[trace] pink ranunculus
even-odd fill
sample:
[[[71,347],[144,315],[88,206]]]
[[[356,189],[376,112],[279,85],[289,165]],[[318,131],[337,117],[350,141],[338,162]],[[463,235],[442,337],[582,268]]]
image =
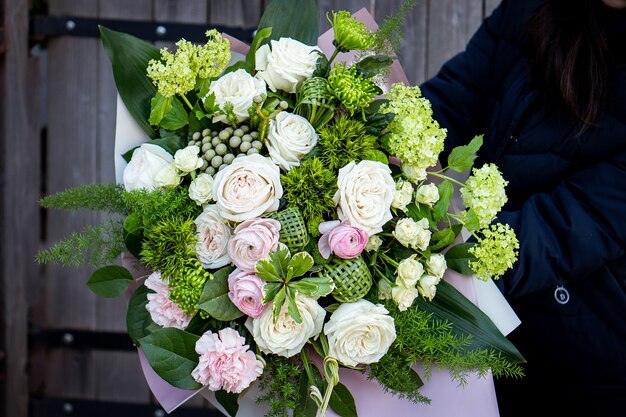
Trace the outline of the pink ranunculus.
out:
[[[368,234],[363,230],[356,227],[352,226],[345,220],[342,224],[338,221],[323,222],[319,226],[319,230],[322,235],[318,242],[318,247],[321,255],[326,259],[330,257],[332,253],[343,259],[352,259],[358,256],[364,249],[368,242]]]
[[[157,324],[163,327],[171,327],[181,329],[185,329],[193,317],[185,314],[178,304],[169,299],[170,289],[167,284],[162,278],[160,271],[155,271],[144,282],[144,286],[156,292],[147,294],[148,301],[146,308],[149,312],[152,320]]]
[[[246,271],[254,271],[256,262],[266,256],[277,248],[279,241],[281,225],[277,220],[264,218],[258,218],[245,221],[241,223],[234,229],[233,234],[228,243],[228,254],[232,263],[240,269]]]
[[[266,306],[263,302],[263,288],[265,281],[258,277],[254,272],[244,271],[240,269],[236,269],[228,276],[228,281],[229,291],[228,295],[231,300],[239,310],[248,316],[255,318],[259,317],[264,311]]]
[[[200,356],[198,365],[192,372],[192,377],[199,383],[213,391],[224,390],[231,393],[240,393],[263,373],[263,363],[257,359],[255,353],[249,350],[249,346],[245,344],[245,340],[234,328],[225,328],[216,333],[208,331],[196,342],[195,349]]]

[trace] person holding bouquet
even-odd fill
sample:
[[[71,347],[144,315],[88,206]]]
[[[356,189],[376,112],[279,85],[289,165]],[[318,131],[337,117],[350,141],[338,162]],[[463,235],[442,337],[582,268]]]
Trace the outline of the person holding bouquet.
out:
[[[501,417],[536,415],[572,416],[593,415],[622,415],[626,402],[626,291],[626,77],[626,0],[546,0],[516,1],[504,0],[481,26],[464,51],[447,62],[436,76],[421,85],[424,96],[432,102],[434,116],[449,132],[443,157],[455,146],[468,142],[475,134],[484,133],[484,142],[478,161],[497,163],[508,182],[508,201],[497,220],[512,226],[520,240],[520,259],[497,283],[523,323],[509,336],[528,361],[525,378],[496,381]]]

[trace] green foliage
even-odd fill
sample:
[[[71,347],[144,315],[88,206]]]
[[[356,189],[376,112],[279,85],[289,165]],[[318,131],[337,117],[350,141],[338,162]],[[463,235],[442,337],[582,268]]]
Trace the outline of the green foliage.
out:
[[[269,404],[269,409],[264,417],[280,417],[288,415],[288,410],[295,410],[300,399],[299,390],[300,375],[305,371],[298,355],[291,358],[284,358],[273,355],[268,355],[265,357],[266,363],[264,372],[260,378],[259,383],[259,388],[262,393],[257,400],[257,404]]]
[[[284,198],[289,205],[296,206],[300,211],[307,222],[317,222],[318,224],[325,214],[334,211],[335,204],[332,199],[337,189],[337,179],[333,171],[327,168],[321,160],[317,158],[312,158],[302,161],[302,165],[294,167],[287,173],[281,176],[281,180],[284,190]],[[309,231],[311,234],[311,227]]]
[[[319,132],[319,144],[321,147],[320,160],[324,165],[332,170],[337,170],[352,161],[357,162],[367,158],[368,154],[374,150],[374,146],[376,142],[376,137],[366,133],[365,126],[363,122],[349,118],[347,115],[341,115],[336,119],[334,123],[325,125]]]
[[[128,212],[128,208],[124,202],[123,197],[124,189],[123,185],[111,183],[112,184],[91,184],[74,187],[45,197],[40,200],[40,206],[47,209],[52,208],[68,210],[75,210],[86,209],[91,210],[125,214]]]
[[[410,12],[417,4],[417,0],[405,0],[396,13],[386,17],[380,25],[378,29],[375,33],[375,39],[371,49],[377,53],[390,55],[399,53],[404,36],[403,26],[407,17]]]
[[[283,37],[289,37],[300,41],[308,45],[317,45],[319,33],[320,15],[318,4],[316,0],[301,0],[297,1],[289,0],[272,0],[268,5],[259,22],[258,29],[271,27],[272,31],[270,37],[265,39],[263,43],[267,43],[271,39],[277,40]]]
[[[213,274],[213,279],[206,281],[201,295],[198,301],[198,307],[212,317],[221,321],[231,321],[243,316],[243,313],[233,304],[228,295],[229,290],[228,281],[228,277],[234,268],[230,266],[226,266]]]
[[[109,265],[95,271],[91,276],[87,283],[88,287],[97,295],[109,298],[115,297],[120,295],[127,289],[129,285],[134,279],[131,273],[126,268],[116,265]]]
[[[478,135],[473,138],[468,145],[458,146],[452,150],[448,157],[448,168],[458,172],[462,172],[467,169],[471,168],[476,158],[476,152],[479,150],[483,143],[483,135]]]
[[[200,213],[202,209],[194,201],[189,198],[188,193],[185,187],[178,187],[173,189],[149,191],[145,189],[134,190],[129,192],[125,192],[123,196],[124,202],[131,210],[134,213],[140,217],[144,226],[149,227],[158,223],[163,219],[176,217],[181,219],[196,218]]]
[[[36,261],[41,264],[48,263],[57,263],[67,266],[72,266],[76,267],[88,264],[94,267],[97,267],[114,262],[122,253],[125,249],[121,221],[115,220],[105,220],[100,225],[96,226],[91,225],[87,226],[80,232],[74,232],[57,242],[49,248],[39,251],[36,256]]]

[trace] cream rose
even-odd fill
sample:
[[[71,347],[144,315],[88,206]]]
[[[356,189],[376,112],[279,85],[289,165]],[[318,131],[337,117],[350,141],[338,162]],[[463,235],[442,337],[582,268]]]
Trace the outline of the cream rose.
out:
[[[410,180],[415,183],[424,180],[427,176],[426,170],[422,168],[419,168],[409,164],[403,163],[401,167],[403,174]]]
[[[230,259],[227,250],[228,242],[231,236],[231,231],[225,221],[220,215],[216,205],[212,204],[205,207],[203,211],[195,220],[196,227],[198,238],[196,249],[198,259],[204,268],[215,269],[223,266],[229,263]]]
[[[365,160],[358,163],[352,162],[340,169],[338,173],[338,189],[333,199],[338,206],[338,215],[340,220],[348,219],[352,226],[360,228],[370,235],[374,235],[382,231],[382,226],[392,218],[390,209],[395,191],[395,184],[388,166],[378,161]]]
[[[324,327],[324,332],[328,339],[329,349],[329,355],[345,365],[354,366],[361,364],[369,364],[377,362],[385,355],[396,337],[394,321],[382,305],[377,305],[362,299],[353,303],[343,303],[333,312],[329,320]]]
[[[287,171],[293,167],[300,165],[300,160],[316,146],[318,137],[313,126],[309,123],[307,119],[301,116],[283,111],[270,121],[269,129],[266,143],[270,158],[274,162]]]
[[[432,254],[426,263],[426,267],[428,272],[433,275],[440,279],[442,278],[447,268],[447,263],[443,254]]]
[[[184,148],[177,151],[174,156],[174,161],[176,168],[184,173],[188,173],[194,171],[202,166],[202,159],[199,155],[200,149],[199,147],[194,145],[195,146],[188,146]]]
[[[407,204],[411,203],[413,196],[413,186],[410,182],[406,181],[399,181],[396,185],[396,189],[393,198],[391,206],[394,208],[404,211],[406,211]]]
[[[383,300],[388,300],[392,298],[392,288],[390,284],[385,280],[381,278],[378,282],[378,299]]]
[[[210,84],[209,92],[215,95],[215,104],[221,108],[228,102],[233,106],[233,111],[237,118],[240,122],[249,118],[249,114],[248,110],[253,106],[254,97],[261,96],[266,94],[266,86],[264,82],[252,76],[242,68],[233,72],[225,74]]]
[[[393,300],[396,302],[400,311],[406,311],[413,303],[419,294],[419,293],[416,287],[405,287],[401,285],[393,287],[391,292]]]
[[[383,242],[382,238],[376,235],[369,237],[368,242],[365,248],[366,251],[372,251],[376,252],[379,249]]]
[[[416,259],[416,255],[413,255],[401,261],[398,266],[397,271],[397,279],[396,283],[405,287],[410,287],[415,286],[417,282],[424,273],[424,268],[422,264]]]
[[[314,298],[296,293],[296,303],[303,322],[299,324],[289,315],[287,303],[282,306],[281,311],[275,321],[271,304],[267,308],[258,318],[248,318],[245,325],[252,334],[257,345],[265,354],[274,354],[285,357],[290,357],[299,353],[310,338],[318,336],[322,329],[326,312],[317,302]]]
[[[168,167],[172,162],[174,157],[162,148],[156,145],[145,143],[134,150],[130,161],[124,169],[123,178],[123,182],[126,190],[130,191],[143,188],[150,190],[154,190],[157,186],[155,179],[157,175],[162,169]]]
[[[195,201],[197,205],[202,205],[206,203],[212,199],[213,178],[209,174],[201,173],[193,180],[189,187],[189,195],[191,199]]]
[[[420,279],[417,284],[417,288],[421,296],[429,300],[433,299],[436,293],[436,285],[440,282],[440,278],[432,275],[423,275]]]
[[[422,219],[417,222],[410,218],[402,218],[397,223],[394,231],[393,232],[394,237],[403,245],[410,248],[418,250],[426,250],[430,241],[432,232],[428,229],[429,225],[427,219]]]
[[[320,51],[318,47],[306,45],[296,40],[284,37],[277,40],[271,40],[271,50],[269,45],[263,45],[256,51],[255,60],[256,77],[260,78],[265,81],[270,89],[274,92],[278,90],[282,90],[288,93],[295,93],[297,85],[306,79],[310,78],[315,70]]]
[[[417,203],[424,204],[432,207],[439,199],[439,194],[438,189],[436,185],[432,183],[420,186],[417,190],[415,199]]]
[[[282,196],[283,190],[280,180],[280,169],[268,159],[258,154],[247,156],[239,157],[234,160],[232,164],[218,172],[214,178],[213,190],[212,194],[221,216],[228,220],[239,222],[258,217],[262,214],[278,210],[279,200]]]
[[[180,172],[175,167],[174,163],[171,163],[160,170],[155,177],[154,181],[156,186],[161,187],[165,187],[172,188],[177,186],[180,184],[181,180]]]

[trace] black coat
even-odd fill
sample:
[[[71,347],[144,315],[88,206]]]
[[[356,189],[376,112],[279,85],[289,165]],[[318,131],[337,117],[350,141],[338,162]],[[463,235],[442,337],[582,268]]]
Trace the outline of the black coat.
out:
[[[517,415],[588,416],[626,416],[626,61],[621,49],[611,70],[611,102],[600,117],[599,126],[577,136],[579,125],[563,113],[545,111],[544,101],[532,86],[524,52],[524,22],[542,2],[538,0],[504,0],[473,36],[465,51],[447,62],[437,76],[421,85],[423,93],[432,103],[435,117],[448,131],[446,150],[468,142],[474,135],[484,133],[485,141],[476,164],[495,162],[508,182],[507,192],[509,199],[497,221],[510,224],[519,236],[521,248],[519,260],[498,284],[523,323],[509,336],[527,359],[526,376],[522,381],[503,378],[496,380],[502,417]],[[613,11],[607,20],[609,41],[620,48],[626,46],[626,11]],[[569,301],[560,304],[555,293],[561,286],[569,293]],[[545,400],[549,405],[538,405]]]

